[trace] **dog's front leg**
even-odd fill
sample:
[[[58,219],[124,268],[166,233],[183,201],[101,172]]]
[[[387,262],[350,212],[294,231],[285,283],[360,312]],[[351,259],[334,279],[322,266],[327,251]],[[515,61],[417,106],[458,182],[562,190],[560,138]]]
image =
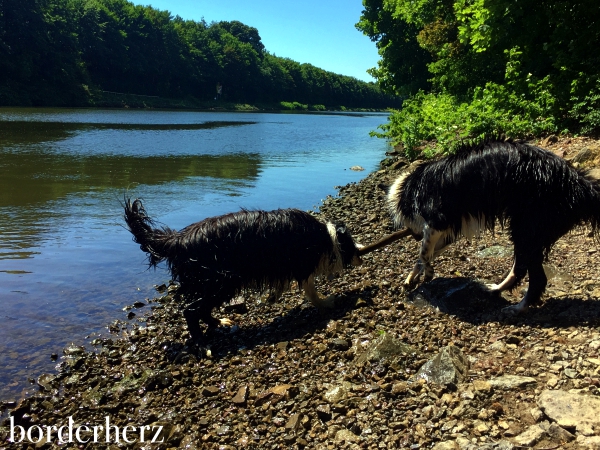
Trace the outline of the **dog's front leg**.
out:
[[[202,322],[208,326],[207,332],[209,333],[219,326],[230,326],[234,323],[230,319],[226,318],[217,319],[212,316],[211,312],[212,308],[207,306],[207,301],[199,300],[190,304],[184,309],[183,314],[187,324],[188,330],[193,340],[198,343],[204,342],[204,336],[199,322]]]
[[[207,323],[205,316],[206,315],[201,301],[197,301],[187,306],[183,311],[183,314],[186,321],[187,327],[192,339],[195,343],[200,345],[204,343],[204,338],[202,330],[199,323],[201,319],[210,327],[212,323]],[[214,320],[211,315],[211,319]]]
[[[421,259],[419,258],[415,263],[411,272],[406,279],[404,283],[404,287],[410,288],[415,285],[418,281],[423,269],[423,265]]]
[[[505,279],[499,284],[487,284],[488,289],[494,293],[500,293],[504,291],[512,289],[517,283],[517,277],[515,272],[516,262],[516,257],[515,261],[509,273]]]
[[[425,225],[423,238],[420,250],[419,259],[415,264],[412,271],[404,282],[405,286],[410,287],[416,283],[420,274],[424,272],[424,282],[430,281],[433,277],[434,271],[432,263],[435,256],[437,243],[443,235],[443,232],[433,229]],[[446,247],[444,246],[437,253],[438,254]]]
[[[305,292],[305,296],[312,305],[320,309],[323,308],[327,308],[329,309],[334,307],[335,296],[329,296],[325,298],[319,294],[316,288],[315,283],[315,276],[311,275],[308,279],[302,282],[301,285]]]

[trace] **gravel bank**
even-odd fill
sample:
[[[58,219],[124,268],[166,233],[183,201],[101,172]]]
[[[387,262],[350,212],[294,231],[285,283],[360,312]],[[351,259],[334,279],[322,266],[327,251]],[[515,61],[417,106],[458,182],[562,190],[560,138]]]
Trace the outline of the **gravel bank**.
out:
[[[6,403],[12,417],[0,425],[0,448],[28,448],[26,443],[10,444],[11,425],[16,438],[33,427],[68,426],[71,417],[72,442],[80,448],[186,448],[190,449],[369,448],[504,449],[515,448],[600,448],[600,277],[600,246],[588,236],[589,230],[581,228],[559,240],[546,265],[550,280],[544,304],[524,317],[505,317],[499,310],[522,297],[521,289],[501,297],[490,296],[481,283],[501,280],[512,264],[512,247],[502,229],[470,243],[462,239],[436,261],[436,279],[405,293],[401,286],[416,257],[418,244],[411,239],[400,241],[366,256],[363,265],[331,280],[321,280],[317,286],[322,295],[336,295],[336,308],[321,312],[303,301],[295,289],[274,304],[257,294],[239,298],[214,313],[234,320],[235,327],[221,330],[211,346],[212,358],[199,358],[185,345],[188,335],[179,309],[167,288],[147,305],[131,305],[129,319],[110,324],[111,338],[92,340],[94,351],[72,346],[61,355],[58,374],[39,375],[40,393],[16,404]],[[324,200],[320,215],[345,221],[359,243],[373,242],[392,230],[379,184],[390,182],[405,163],[392,155],[381,169],[361,182],[339,188],[339,196]],[[594,167],[600,163],[600,144],[592,139],[546,140],[543,145],[578,164]],[[46,436],[30,448],[58,448],[55,430],[47,441],[46,428],[41,428]],[[110,444],[98,426],[105,426],[108,417],[111,427]],[[160,426],[162,443],[149,443]],[[147,425],[143,443],[139,429]]]

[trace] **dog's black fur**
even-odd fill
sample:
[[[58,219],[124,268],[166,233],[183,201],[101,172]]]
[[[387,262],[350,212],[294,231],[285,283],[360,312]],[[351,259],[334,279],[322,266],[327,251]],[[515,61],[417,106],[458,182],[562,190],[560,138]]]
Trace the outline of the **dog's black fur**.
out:
[[[424,270],[426,282],[433,277],[432,260],[460,236],[472,237],[484,230],[492,230],[497,220],[508,229],[514,246],[514,265],[506,279],[498,285],[492,285],[491,289],[498,292],[514,288],[529,272],[529,287],[523,301],[506,309],[513,313],[520,313],[539,301],[548,283],[542,264],[550,249],[559,238],[578,225],[589,224],[597,238],[600,230],[600,181],[588,177],[584,171],[576,170],[561,158],[546,150],[520,142],[487,139],[477,144],[465,144],[453,155],[418,165],[412,173],[399,177],[388,191],[388,203],[395,225],[409,227],[415,236],[423,239],[419,259],[404,284],[412,286]]]
[[[323,223],[308,213],[295,209],[281,209],[273,211],[242,211],[209,218],[190,225],[177,232],[166,227],[156,228],[146,212],[140,200],[126,199],[124,204],[126,224],[133,235],[133,239],[148,256],[151,268],[165,260],[173,279],[181,284],[178,291],[187,304],[184,314],[190,334],[194,340],[201,342],[202,333],[199,323],[200,319],[211,328],[219,323],[211,314],[212,309],[231,299],[245,289],[271,290],[278,296],[289,287],[291,281],[296,280],[312,304],[319,306],[326,306],[314,287],[314,277],[341,271],[345,266],[361,264],[357,248],[350,234],[343,224]]]

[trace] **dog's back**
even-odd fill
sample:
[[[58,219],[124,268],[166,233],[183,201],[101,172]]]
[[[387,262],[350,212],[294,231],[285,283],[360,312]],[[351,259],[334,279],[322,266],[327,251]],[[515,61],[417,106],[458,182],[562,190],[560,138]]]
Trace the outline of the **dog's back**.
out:
[[[528,239],[538,239],[546,251],[561,236],[579,223],[591,223],[594,229],[598,229],[598,219],[600,208],[600,186],[566,163],[563,159],[546,150],[526,144],[507,141],[486,141],[477,145],[460,148],[454,155],[420,165],[406,177],[400,186],[393,186],[396,195],[389,199],[393,217],[397,223],[419,220],[438,230],[451,229],[456,236],[469,233],[462,232],[466,222],[479,222],[482,228],[492,229],[497,219],[513,232],[540,230],[529,234]]]
[[[313,272],[325,254],[330,255],[333,251],[333,243],[326,225],[307,213],[296,209],[283,209],[275,211],[249,211],[245,210],[216,217],[211,217],[180,230],[177,242],[177,251],[173,251],[167,260],[175,276],[188,272],[198,273],[204,271],[210,272],[207,276],[218,275],[235,278],[240,285],[247,286],[252,284],[259,288],[273,286],[285,281],[295,279],[304,280]]]

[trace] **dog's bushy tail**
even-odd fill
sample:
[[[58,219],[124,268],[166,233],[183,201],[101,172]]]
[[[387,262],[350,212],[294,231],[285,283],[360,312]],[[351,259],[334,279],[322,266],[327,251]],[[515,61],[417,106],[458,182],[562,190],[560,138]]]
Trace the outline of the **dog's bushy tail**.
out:
[[[177,236],[177,232],[165,227],[159,228],[154,227],[154,221],[148,216],[142,202],[138,199],[132,200],[126,198],[124,202],[124,219],[129,229],[133,236],[133,241],[139,244],[142,251],[148,254],[149,267],[156,267],[157,264],[168,258],[167,246],[170,241]]]

